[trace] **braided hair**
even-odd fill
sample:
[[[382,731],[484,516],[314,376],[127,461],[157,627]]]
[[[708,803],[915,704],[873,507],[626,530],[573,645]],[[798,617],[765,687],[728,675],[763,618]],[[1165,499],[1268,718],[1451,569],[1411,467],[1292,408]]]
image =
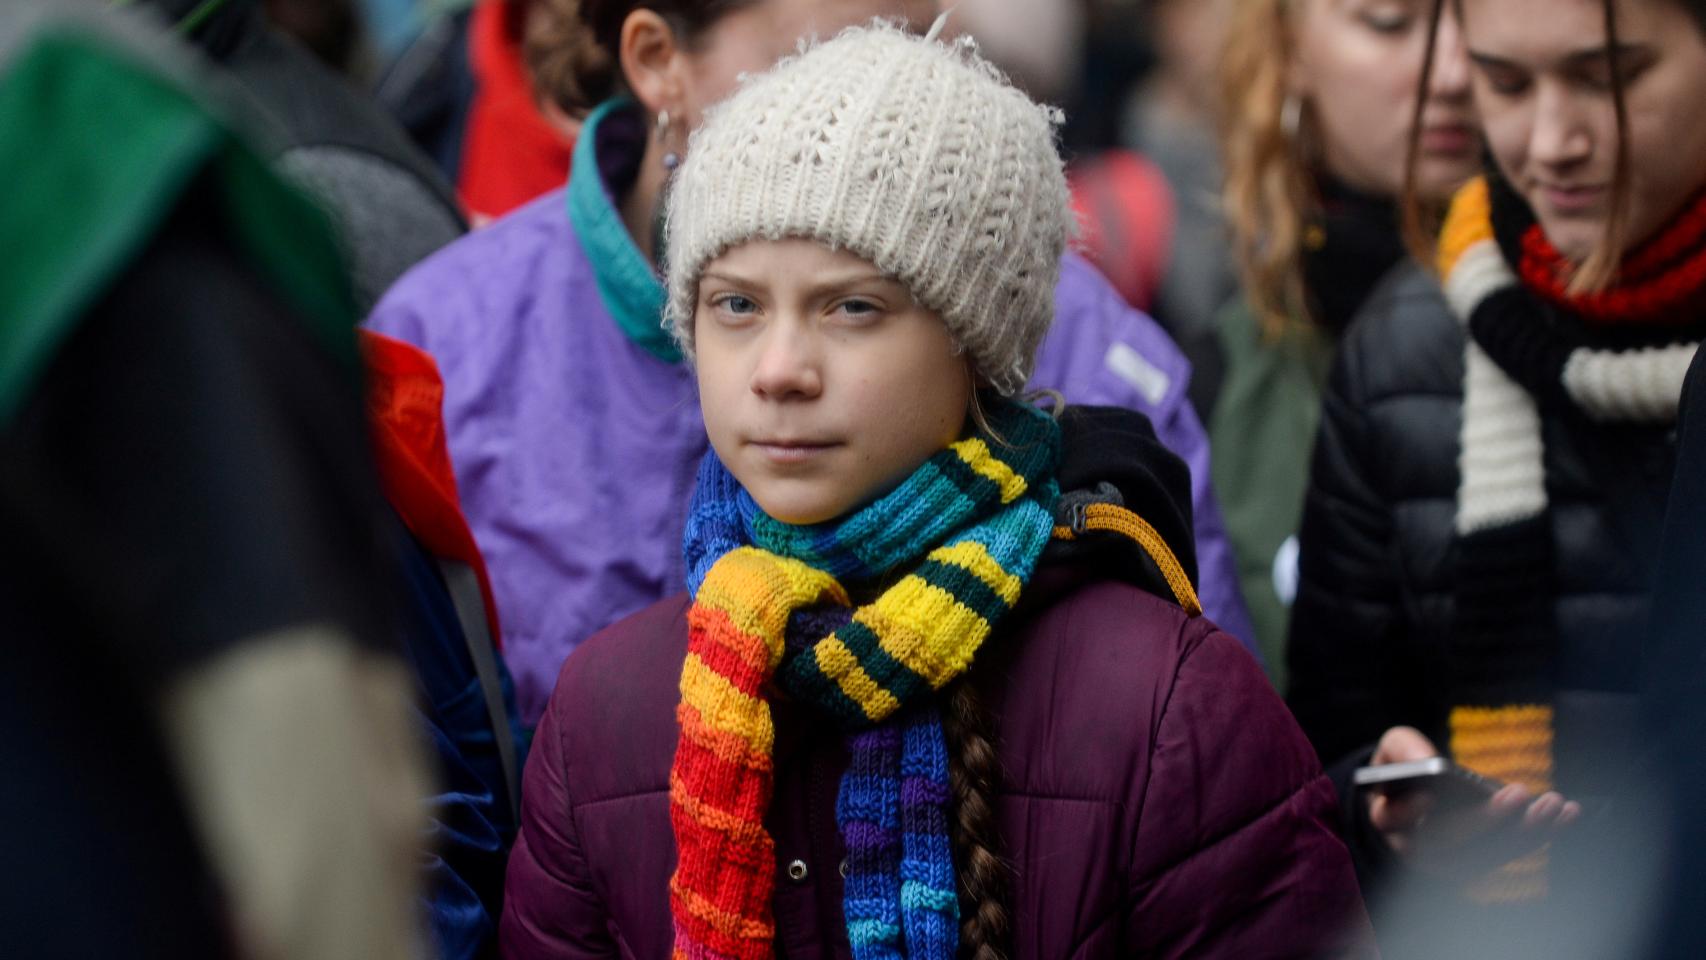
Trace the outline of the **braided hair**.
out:
[[[968,673],[950,686],[944,707],[943,726],[950,762],[950,779],[954,808],[950,829],[960,885],[961,917],[961,956],[973,960],[1002,960],[1011,955],[1012,929],[1008,896],[1011,883],[1011,868],[1003,858],[992,799],[1001,777],[989,716]]]

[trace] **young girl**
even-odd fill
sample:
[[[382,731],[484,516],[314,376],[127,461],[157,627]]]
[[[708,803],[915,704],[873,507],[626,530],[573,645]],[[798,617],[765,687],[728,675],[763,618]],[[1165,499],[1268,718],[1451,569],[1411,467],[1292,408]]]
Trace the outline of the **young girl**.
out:
[[[1180,462],[1160,449],[1141,417],[1107,408],[1053,416],[1018,398],[1052,315],[1052,290],[1068,228],[1067,197],[1050,114],[1013,89],[971,51],[881,26],[846,31],[743,86],[698,132],[669,200],[669,317],[696,373],[712,450],[700,469],[684,543],[689,594],[663,601],[590,639],[568,659],[539,729],[525,775],[524,827],[511,861],[501,936],[508,957],[1094,957],[1303,954],[1365,943],[1366,927],[1346,852],[1332,830],[1332,790],[1251,656],[1198,612],[1189,582],[1188,486]]]
[[[1427,0],[1247,0],[1236,9],[1222,66],[1226,200],[1244,291],[1217,316],[1224,373],[1220,397],[1204,415],[1209,421],[1216,488],[1239,563],[1241,583],[1270,676],[1284,689],[1283,641],[1296,588],[1297,536],[1308,478],[1309,443],[1318,425],[1322,391],[1339,339],[1376,285],[1405,257],[1397,213],[1404,180],[1410,118],[1420,100],[1426,131],[1418,167],[1418,192],[1439,206],[1479,168],[1480,144],[1470,111],[1468,65],[1453,18],[1445,20],[1426,88],[1420,82],[1428,33]]]
[[[489,565],[524,721],[536,724],[566,654],[589,635],[680,588],[679,544],[696,469],[707,445],[693,377],[661,320],[665,298],[656,248],[661,192],[689,150],[689,133],[744,73],[759,73],[810,36],[827,36],[877,16],[902,17],[921,31],[934,19],[935,0],[540,0],[536,15],[558,23],[558,43],[533,59],[543,95],[584,120],[568,185],[445,249],[405,276],[376,309],[368,325],[432,353],[445,377],[444,419],[464,509]],[[1054,293],[1059,320],[1040,352],[1032,386],[1062,390],[1073,402],[1121,405],[1150,416],[1162,441],[1190,463],[1203,602],[1210,617],[1241,640],[1250,632],[1209,482],[1206,438],[1185,397],[1190,368],[1154,322],[1126,306],[1086,260],[1067,255]]]
[[[1572,820],[1577,808],[1562,798],[1622,792],[1624,763],[1637,752],[1633,699],[1643,659],[1652,575],[1671,475],[1673,429],[1683,375],[1706,327],[1706,132],[1699,120],[1700,91],[1706,88],[1706,3],[1690,0],[1464,0],[1456,6],[1472,65],[1474,100],[1495,165],[1456,197],[1437,246],[1445,297],[1429,277],[1392,286],[1374,298],[1342,348],[1325,404],[1302,536],[1302,583],[1291,634],[1292,706],[1324,758],[1383,763],[1447,752],[1460,762],[1512,785],[1486,806],[1486,820],[1544,827]],[[1437,841],[1413,807],[1372,799],[1350,805],[1363,822],[1354,839],[1369,864],[1409,863]],[[1530,901],[1546,894],[1548,862],[1536,855],[1462,888],[1479,900]],[[1554,847],[1554,860],[1569,860],[1568,831]]]

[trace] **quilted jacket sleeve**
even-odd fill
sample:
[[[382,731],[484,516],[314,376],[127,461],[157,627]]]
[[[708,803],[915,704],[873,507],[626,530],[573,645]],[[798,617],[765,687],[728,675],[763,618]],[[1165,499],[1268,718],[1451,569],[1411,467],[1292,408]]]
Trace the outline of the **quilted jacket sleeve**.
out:
[[[1287,639],[1288,703],[1324,764],[1332,766],[1353,751],[1365,749],[1408,713],[1406,690],[1396,661],[1405,620],[1390,548],[1394,534],[1393,507],[1376,484],[1375,441],[1366,367],[1371,350],[1394,348],[1370,343],[1368,322],[1360,323],[1347,335],[1325,391],[1300,534],[1299,585]]]
[[[499,932],[501,954],[509,960],[576,960],[615,957],[620,954],[608,931],[606,908],[594,888],[578,835],[568,785],[561,699],[553,698],[537,729],[523,775],[521,825],[508,865],[504,907]]]
[[[1372,937],[1348,853],[1336,832],[1335,796],[1310,747],[1254,661],[1224,632],[1196,627],[1207,634],[1187,644],[1156,727],[1147,779],[1140,801],[1132,875],[1134,879],[1124,938],[1130,955],[1148,957],[1219,956],[1305,957],[1374,955]]]

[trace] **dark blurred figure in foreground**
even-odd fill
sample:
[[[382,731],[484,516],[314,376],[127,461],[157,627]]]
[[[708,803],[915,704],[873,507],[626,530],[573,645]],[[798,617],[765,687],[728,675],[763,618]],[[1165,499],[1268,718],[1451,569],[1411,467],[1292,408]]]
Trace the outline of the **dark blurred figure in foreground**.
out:
[[[404,46],[386,62],[374,84],[373,93],[380,106],[398,122],[411,139],[431,160],[449,183],[457,182],[470,107],[476,88],[469,47],[475,4],[468,2],[434,15],[410,36]]]
[[[266,18],[281,31],[299,43],[333,71],[351,77],[358,77],[370,69],[372,60],[361,16],[353,0],[263,0]]]
[[[27,0],[0,7],[0,165],[10,189],[0,219],[7,257],[0,275],[0,594],[9,652],[0,668],[1,794],[0,956],[416,958],[420,955],[412,904],[425,767],[408,717],[409,678],[394,649],[395,621],[383,572],[395,565],[362,434],[351,300],[323,218],[285,186],[189,91],[202,87],[162,44],[95,4]]]
[[[407,138],[392,119],[340,77],[268,25],[260,0],[227,0],[210,9],[200,0],[143,0],[208,57],[251,99],[244,116],[272,137],[272,159],[328,209],[353,272],[358,316],[364,314],[403,271],[464,232],[463,219],[451,190],[429,160]]]
[[[1671,490],[1653,605],[1654,653],[1650,656],[1646,676],[1645,719],[1658,747],[1655,765],[1665,774],[1670,804],[1669,869],[1665,877],[1668,893],[1661,903],[1654,957],[1678,957],[1696,954],[1706,939],[1706,827],[1698,813],[1706,808],[1706,765],[1698,747],[1706,738],[1706,568],[1706,364],[1697,355],[1686,378],[1679,417],[1676,473]]]

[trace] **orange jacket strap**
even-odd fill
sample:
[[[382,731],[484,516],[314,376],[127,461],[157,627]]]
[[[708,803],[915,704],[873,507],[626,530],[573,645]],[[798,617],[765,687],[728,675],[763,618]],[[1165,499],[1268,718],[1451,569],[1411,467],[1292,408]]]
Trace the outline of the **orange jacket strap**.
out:
[[[1082,525],[1085,531],[1107,531],[1124,535],[1139,545],[1161,571],[1180,606],[1192,617],[1202,615],[1202,607],[1195,591],[1182,566],[1159,533],[1146,521],[1128,509],[1111,503],[1092,503],[1084,508]],[[1055,526],[1054,535],[1057,539],[1074,540],[1078,535],[1071,526]]]

